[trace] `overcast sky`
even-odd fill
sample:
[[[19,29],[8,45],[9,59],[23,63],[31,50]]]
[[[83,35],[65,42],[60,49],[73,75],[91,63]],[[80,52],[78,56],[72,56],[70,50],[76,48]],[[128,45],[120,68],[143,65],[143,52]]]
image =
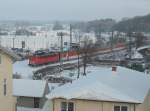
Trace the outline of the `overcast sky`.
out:
[[[150,13],[150,0],[0,0],[0,20],[90,20],[104,18],[113,18],[118,20],[124,17],[132,17],[138,15],[144,15]]]

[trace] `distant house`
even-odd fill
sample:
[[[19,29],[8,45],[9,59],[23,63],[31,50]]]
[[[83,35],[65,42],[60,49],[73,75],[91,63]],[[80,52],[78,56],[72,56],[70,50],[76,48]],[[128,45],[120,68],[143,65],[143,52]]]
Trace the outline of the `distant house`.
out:
[[[13,68],[12,64],[16,61],[20,59],[19,57],[10,50],[1,46],[0,47],[0,111],[15,111],[16,109],[16,99],[13,95],[13,85],[12,85],[13,83],[12,78]]]
[[[47,82],[42,80],[31,80],[19,79],[15,79],[13,80],[14,86],[14,92],[13,92],[15,97],[16,95],[17,99],[17,105],[18,107],[33,108],[42,108],[46,100],[45,95],[49,93],[49,88]]]
[[[89,74],[85,77],[79,79],[58,88],[57,88],[50,93],[47,97],[49,99],[47,102],[48,106],[50,110],[48,111],[150,111],[150,76],[133,70],[121,67],[114,68],[114,67],[112,69],[107,68],[103,69],[96,68],[92,68],[91,74]]]

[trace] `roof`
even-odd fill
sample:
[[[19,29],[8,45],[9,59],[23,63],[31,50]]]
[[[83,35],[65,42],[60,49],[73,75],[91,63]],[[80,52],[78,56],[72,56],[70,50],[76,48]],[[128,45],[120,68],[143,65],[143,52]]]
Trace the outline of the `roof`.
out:
[[[144,50],[142,49],[150,48],[150,45],[145,45],[147,46],[143,46],[137,49],[137,51]]]
[[[11,50],[2,46],[0,46],[0,51],[1,51],[12,58],[13,61],[16,61],[22,59]]]
[[[112,73],[111,68],[102,68],[94,67],[96,68],[91,68],[91,73],[86,76],[72,82],[74,83],[70,84],[72,83],[69,83],[54,90],[48,95],[47,94],[47,98],[52,99],[56,98],[73,99],[85,99],[90,100],[109,101],[119,102],[136,103],[141,103],[143,102],[146,95],[147,95],[150,88],[150,76],[146,75],[143,73],[132,70],[125,68],[121,67],[117,67],[117,72],[113,72]]]
[[[141,55],[139,52],[135,51],[133,55],[132,54],[132,58],[137,59],[143,59],[142,53]]]
[[[46,85],[46,81],[40,80],[34,80],[20,79],[13,79],[13,92],[14,96],[18,96],[29,97],[43,97],[44,95],[44,93]]]
[[[42,111],[42,109],[36,108],[27,108],[21,107],[17,107],[17,111]]]

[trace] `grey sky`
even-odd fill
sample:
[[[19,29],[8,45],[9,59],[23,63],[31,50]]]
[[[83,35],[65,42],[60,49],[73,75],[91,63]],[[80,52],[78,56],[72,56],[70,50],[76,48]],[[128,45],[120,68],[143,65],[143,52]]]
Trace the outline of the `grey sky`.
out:
[[[130,17],[138,15],[144,15],[150,13],[150,0],[0,0],[0,20],[90,20],[102,18],[109,18],[120,19],[123,17]]]

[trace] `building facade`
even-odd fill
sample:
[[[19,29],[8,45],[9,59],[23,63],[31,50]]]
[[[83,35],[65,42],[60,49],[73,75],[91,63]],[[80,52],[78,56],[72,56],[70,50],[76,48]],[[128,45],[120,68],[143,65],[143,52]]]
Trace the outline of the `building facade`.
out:
[[[34,80],[18,79],[13,79],[14,92],[13,90],[14,96],[18,97],[17,98],[17,107],[32,108],[39,108],[41,109],[45,103],[45,101],[48,99],[44,96],[49,93],[49,89],[48,84],[46,81],[42,80]]]
[[[49,100],[49,105],[52,108],[48,111],[150,111],[150,76],[143,73],[126,68],[122,67],[116,67],[115,72],[112,67],[112,69],[102,69],[94,68],[96,69],[90,72],[93,74],[90,74],[86,77],[76,80],[69,84],[67,84],[58,88],[57,88],[50,93],[47,97]]]
[[[54,99],[50,102],[49,100],[49,103],[51,107],[52,108],[48,111],[150,111],[150,104],[149,106],[150,100],[150,92],[145,99],[146,100],[142,103],[129,103],[121,102],[117,101],[119,102],[104,101],[100,101],[88,100],[74,99],[70,100],[62,99],[56,98],[58,99]]]
[[[71,99],[73,100],[58,99],[54,99],[53,102],[53,111],[137,111],[139,110],[135,110],[135,108],[136,104],[132,103],[129,103],[115,102],[99,101],[87,100]]]
[[[13,68],[13,62],[17,60],[17,56],[8,50],[2,47],[0,47],[0,111],[15,111],[16,109],[16,99],[13,95],[13,81],[12,77],[13,79],[12,75],[13,71],[12,72]]]

